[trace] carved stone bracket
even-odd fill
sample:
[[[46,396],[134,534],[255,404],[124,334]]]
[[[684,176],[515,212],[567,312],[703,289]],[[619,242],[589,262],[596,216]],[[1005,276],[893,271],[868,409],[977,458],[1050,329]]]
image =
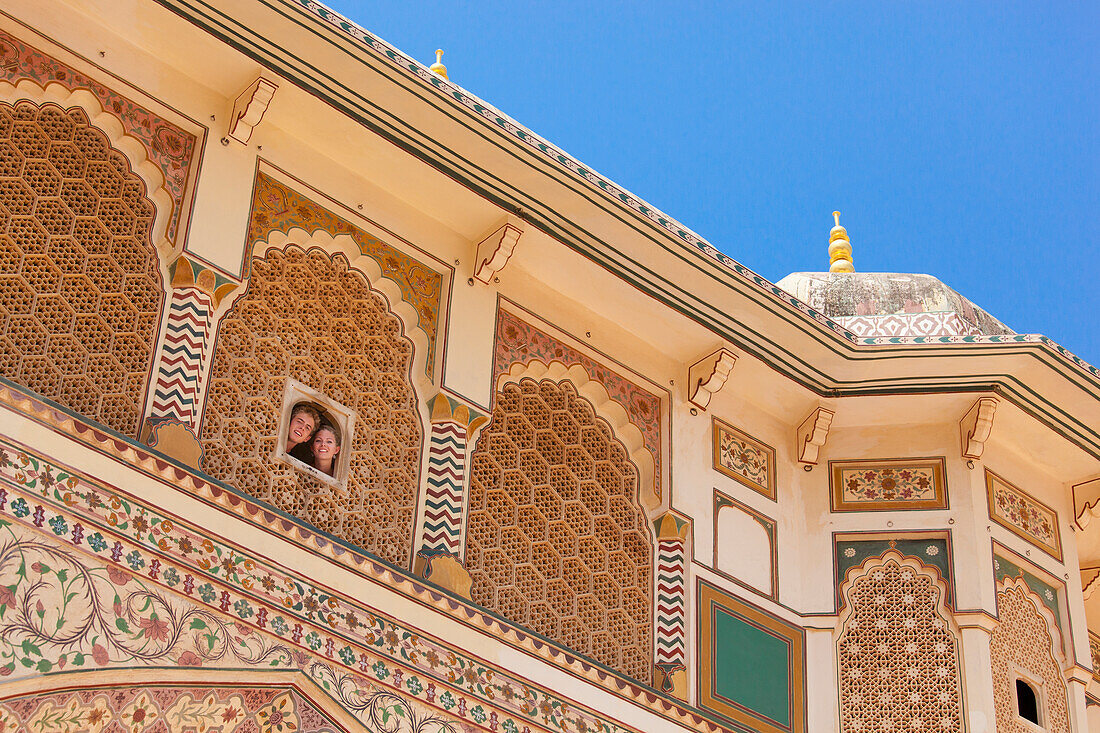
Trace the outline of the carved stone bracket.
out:
[[[825,443],[836,412],[819,406],[807,417],[799,427],[796,434],[796,450],[799,462],[806,466],[817,465],[820,450]]]
[[[725,384],[735,364],[737,357],[729,349],[722,348],[689,367],[687,385],[688,393],[687,398],[690,403],[699,408],[706,410],[714,394],[718,392]]]
[[[1100,478],[1096,478],[1072,486],[1072,493],[1075,521],[1079,529],[1084,530],[1093,519],[1100,515]]]
[[[990,435],[998,400],[993,397],[982,397],[977,400],[960,421],[960,432],[962,447],[962,457],[969,459],[979,459],[984,452],[985,444]]]
[[[513,215],[506,215],[480,242],[477,246],[473,275],[476,279],[486,284],[491,283],[494,278],[506,265],[523,233],[522,221]]]
[[[227,133],[228,137],[243,144],[248,143],[255,128],[261,121],[270,103],[277,88],[276,84],[261,76],[239,95],[235,101],[230,119]]]

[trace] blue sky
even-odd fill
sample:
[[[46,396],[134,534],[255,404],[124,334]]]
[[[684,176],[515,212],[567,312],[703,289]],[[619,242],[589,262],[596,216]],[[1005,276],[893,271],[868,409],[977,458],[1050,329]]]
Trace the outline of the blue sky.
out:
[[[1092,363],[1100,366],[1100,334],[1090,305],[1100,274],[1100,3],[792,2],[661,3],[589,2],[368,3],[361,0],[328,0],[330,6],[427,65],[441,46],[451,79],[693,229],[724,252],[774,281],[793,271],[827,269],[827,238],[835,208],[852,237],[857,271],[922,272],[936,275],[1019,332],[1042,332]]]

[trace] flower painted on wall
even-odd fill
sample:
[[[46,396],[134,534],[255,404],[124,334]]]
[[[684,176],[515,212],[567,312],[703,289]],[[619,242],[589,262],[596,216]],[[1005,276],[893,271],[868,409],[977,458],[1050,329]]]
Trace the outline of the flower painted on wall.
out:
[[[260,733],[295,733],[299,731],[300,725],[293,698],[289,693],[284,693],[256,713],[256,721],[260,727]]]
[[[148,693],[143,693],[134,699],[120,714],[119,721],[128,733],[141,733],[160,718],[160,713]]]

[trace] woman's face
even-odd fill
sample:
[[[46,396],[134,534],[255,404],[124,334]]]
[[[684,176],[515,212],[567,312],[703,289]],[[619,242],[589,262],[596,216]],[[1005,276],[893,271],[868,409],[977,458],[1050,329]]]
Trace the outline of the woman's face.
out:
[[[338,454],[340,447],[336,439],[335,433],[331,429],[323,427],[319,429],[312,442],[312,451],[315,457],[319,459],[332,459]]]

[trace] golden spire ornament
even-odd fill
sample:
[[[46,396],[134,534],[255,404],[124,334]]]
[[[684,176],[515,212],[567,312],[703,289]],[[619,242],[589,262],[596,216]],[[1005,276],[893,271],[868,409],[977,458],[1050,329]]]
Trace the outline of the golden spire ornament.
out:
[[[852,253],[852,247],[846,229],[839,224],[840,211],[833,211],[835,226],[831,229],[828,250],[830,258],[829,273],[854,273],[854,268]]]
[[[449,78],[446,66],[442,63],[443,49],[436,49],[436,62],[429,67],[429,70],[448,80]]]

